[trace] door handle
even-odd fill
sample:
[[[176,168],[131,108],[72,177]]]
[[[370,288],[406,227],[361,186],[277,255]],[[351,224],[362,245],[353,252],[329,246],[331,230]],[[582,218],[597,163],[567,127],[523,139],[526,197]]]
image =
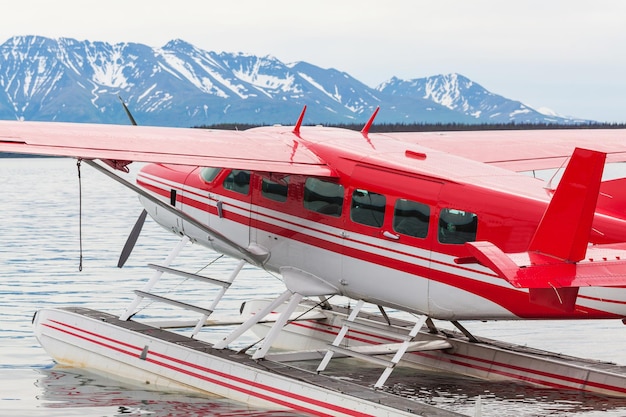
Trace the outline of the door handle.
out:
[[[383,233],[382,233],[384,237],[395,240],[399,240],[400,236],[397,234],[392,233],[388,231],[383,231]]]

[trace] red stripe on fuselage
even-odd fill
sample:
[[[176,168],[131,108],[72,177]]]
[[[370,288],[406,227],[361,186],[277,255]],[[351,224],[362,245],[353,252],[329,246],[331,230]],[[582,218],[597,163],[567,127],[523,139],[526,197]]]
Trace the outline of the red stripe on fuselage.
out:
[[[258,214],[266,220],[254,220],[254,226],[260,230],[336,253],[340,253],[358,260],[401,271],[421,279],[428,279],[442,283],[481,297],[503,307],[517,317],[530,319],[539,318],[602,319],[623,317],[609,312],[578,305],[573,313],[537,304],[531,304],[527,292],[490,283],[460,275],[442,271],[435,268],[429,268],[360,249],[352,248],[347,244],[356,243],[362,246],[400,254],[419,260],[451,268],[461,273],[467,272],[493,278],[495,274],[481,272],[459,265],[426,258],[386,247],[343,237],[344,244],[339,244],[297,231],[295,227],[330,236],[337,237],[320,229],[311,228],[302,223],[290,222],[281,217],[270,215],[264,210],[263,214],[255,213],[254,209],[238,207],[236,209],[247,211],[249,216],[234,213],[225,205],[224,218],[248,227],[252,214]],[[216,214],[216,209],[192,198],[184,198],[185,204],[194,208]],[[169,198],[169,194],[164,190],[146,183],[137,179],[138,184],[163,197]],[[294,225],[293,229],[268,222],[267,220],[275,220],[288,225]],[[177,201],[182,202],[184,193],[178,186],[177,191]],[[247,206],[249,201],[239,200]],[[168,183],[160,182],[165,186],[172,187]],[[626,302],[614,301],[626,305]]]

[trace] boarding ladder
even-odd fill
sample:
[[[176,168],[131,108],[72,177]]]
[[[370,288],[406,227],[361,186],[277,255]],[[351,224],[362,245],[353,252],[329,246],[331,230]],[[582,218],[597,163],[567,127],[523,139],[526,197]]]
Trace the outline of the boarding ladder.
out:
[[[191,337],[195,337],[205,324],[208,318],[216,307],[246,262],[241,260],[230,276],[227,280],[220,280],[179,270],[169,267],[172,262],[178,255],[183,248],[190,240],[186,235],[181,240],[164,261],[162,265],[148,264],[149,268],[155,271],[151,278],[144,286],[141,290],[134,290],[135,296],[132,302],[125,312],[120,318],[120,320],[127,320],[132,316],[139,305],[145,298],[164,303],[201,314],[200,318],[195,324]],[[214,285],[221,287],[210,306],[206,307],[202,307],[150,292],[156,285],[165,273]]]
[[[427,320],[427,316],[418,316],[418,320],[408,333],[400,333],[383,324],[367,320],[355,321],[364,304],[364,300],[359,300],[343,324],[341,329],[328,349],[317,369],[318,373],[323,372],[335,354],[357,358],[384,367],[384,371],[375,384],[375,388],[381,388],[385,383],[395,367],[407,351],[437,350],[451,347],[449,343],[444,341],[413,341]],[[397,340],[401,343],[389,343],[347,348],[340,346],[349,330],[361,331],[388,340]],[[380,355],[393,355],[389,361]]]

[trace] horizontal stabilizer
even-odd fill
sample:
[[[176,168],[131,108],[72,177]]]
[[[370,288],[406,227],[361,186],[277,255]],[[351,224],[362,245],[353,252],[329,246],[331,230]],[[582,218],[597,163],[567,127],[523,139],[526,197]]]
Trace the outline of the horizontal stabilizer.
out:
[[[468,242],[466,244],[472,256],[481,264],[491,269],[499,276],[518,288],[559,288],[593,286],[626,286],[626,245],[601,245],[589,247],[586,259],[573,263],[533,252],[506,254],[494,245],[488,242]]]

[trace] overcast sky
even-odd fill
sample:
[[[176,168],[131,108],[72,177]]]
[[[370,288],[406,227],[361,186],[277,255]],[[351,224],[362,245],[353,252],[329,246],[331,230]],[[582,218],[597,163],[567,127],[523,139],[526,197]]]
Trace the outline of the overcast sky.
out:
[[[515,2],[499,0],[377,0],[321,0],[305,2],[294,0],[245,0],[241,1],[179,0],[15,0],[4,6],[0,18],[0,44],[15,35],[35,35],[114,43],[135,42],[159,48],[172,39],[181,39],[205,50],[271,55],[286,63],[304,61],[325,68],[333,68],[344,71],[372,87],[394,76],[409,79],[456,72],[464,75],[492,92],[537,108],[547,107],[560,114],[610,122],[626,122],[626,0],[526,0]]]

